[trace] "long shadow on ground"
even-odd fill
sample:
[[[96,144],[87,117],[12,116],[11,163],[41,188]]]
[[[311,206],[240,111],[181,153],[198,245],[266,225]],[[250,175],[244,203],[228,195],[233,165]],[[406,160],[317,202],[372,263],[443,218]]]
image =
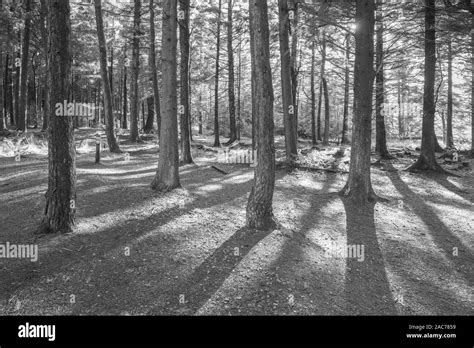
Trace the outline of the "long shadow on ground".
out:
[[[271,231],[266,232],[253,230],[244,228],[238,230],[209,256],[204,262],[197,267],[189,277],[168,292],[164,298],[164,302],[158,307],[153,308],[147,313],[151,315],[182,314],[193,314],[206,303],[209,298],[218,290],[233,270],[255,245],[269,235]],[[180,302],[179,296],[184,296]]]
[[[193,270],[191,275],[179,282],[166,292],[161,302],[154,305],[147,314],[151,315],[190,314],[196,313],[222,285],[232,272],[253,247],[270,234],[272,231],[267,232],[259,231],[243,227],[239,229],[228,239],[208,256],[197,268]],[[276,173],[276,180],[280,179],[285,174],[280,171]],[[185,296],[181,300],[179,296]]]
[[[282,230],[263,234],[258,238],[251,239],[247,236],[251,246],[260,243],[265,239],[267,243],[263,249],[259,250],[260,254],[252,255],[259,263],[250,269],[246,265],[224,289],[221,286],[233,270],[227,270],[216,278],[219,285],[213,287],[194,309],[203,305],[210,299],[214,297],[214,293],[219,292],[214,301],[206,307],[202,307],[198,313],[205,314],[234,315],[274,315],[331,313],[335,311],[328,302],[334,289],[332,282],[331,275],[319,269],[318,265],[309,264],[302,248],[311,244],[306,236],[307,232],[314,228],[320,217],[318,211],[332,200],[337,199],[337,194],[328,191],[337,176],[329,175],[323,182],[323,187],[319,189],[298,188],[293,185],[289,188],[277,184],[275,188],[275,194],[290,199],[297,197],[310,202],[310,206],[304,214],[299,218],[301,227],[297,227],[290,222],[280,221],[283,226]],[[214,267],[218,267],[232,251],[228,246],[224,254],[213,254]],[[239,264],[248,253],[247,249],[244,255],[233,261],[232,268],[237,268]],[[303,287],[303,283],[307,285],[304,296],[310,298],[304,299],[297,295],[303,292],[296,287]],[[230,305],[223,304],[224,297],[235,298]],[[200,285],[194,284],[190,281],[184,286],[199,289]],[[301,307],[301,303],[311,302],[315,303],[313,307]],[[244,289],[236,289],[235,281],[244,286]],[[277,215],[287,215],[282,211],[276,211]],[[294,303],[288,301],[293,294]],[[238,230],[238,234],[245,236],[244,232]],[[210,272],[219,274],[219,271],[211,270]],[[246,280],[241,284],[237,279]],[[275,206],[281,207],[281,202]],[[311,245],[312,250],[317,246]],[[197,279],[192,280],[200,283]],[[208,283],[213,281],[209,278]]]
[[[464,247],[462,242],[459,238],[452,234],[448,228],[432,209],[416,194],[408,186],[401,178],[398,172],[392,171],[387,174],[395,187],[403,196],[403,200],[425,224],[428,228],[431,235],[438,248],[442,250],[447,258],[455,265],[456,269],[466,280],[470,286],[474,286],[474,274],[473,270],[474,260],[474,256],[468,247]],[[459,256],[453,256],[453,248],[457,247],[459,251]]]
[[[95,268],[98,259],[106,259],[109,252],[121,246],[130,245],[140,237],[191,211],[196,208],[203,209],[226,203],[233,199],[246,195],[250,187],[250,180],[237,184],[223,184],[221,189],[213,192],[206,196],[199,197],[181,208],[173,207],[145,217],[126,221],[118,225],[114,225],[99,232],[83,235],[71,234],[65,241],[61,242],[50,252],[46,255],[39,255],[39,262],[35,263],[19,261],[6,264],[0,269],[0,301],[7,301],[9,297],[23,289],[37,283],[39,279],[62,272],[68,272],[79,263],[84,263],[83,269]],[[207,170],[200,174],[207,176],[208,180],[213,179],[213,173]],[[128,201],[117,196],[113,198],[122,203]]]
[[[359,255],[349,255],[346,260],[346,269],[345,290],[347,305],[347,312],[356,315],[396,315],[397,313],[389,285],[385,268],[384,259],[377,238],[374,217],[374,211],[375,203],[368,203],[364,205],[354,203],[351,199],[346,198],[342,198],[346,214],[347,240],[347,247],[352,248],[358,246],[364,247],[364,257],[360,259]]]
[[[453,193],[462,198],[469,201],[469,202],[474,203],[474,201],[473,194],[459,188],[455,185],[449,181],[447,179],[446,175],[441,174],[437,173],[431,173],[425,176],[429,178]]]

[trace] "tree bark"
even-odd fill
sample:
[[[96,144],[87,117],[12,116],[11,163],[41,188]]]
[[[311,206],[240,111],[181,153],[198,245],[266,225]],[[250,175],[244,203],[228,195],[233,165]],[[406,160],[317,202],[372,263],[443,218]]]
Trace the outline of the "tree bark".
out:
[[[156,115],[158,131],[160,135],[161,121],[160,98],[157,72],[156,57],[156,46],[155,42],[156,40],[155,27],[154,18],[155,20],[155,15],[154,0],[150,0],[149,4],[150,18],[150,65],[152,76],[153,89],[154,101],[154,108]]]
[[[452,69],[452,62],[453,58],[452,51],[452,43],[451,38],[448,38],[448,84],[447,107],[446,130],[446,148],[454,148],[453,133],[452,125],[453,111],[453,92]]]
[[[1,107],[0,131],[4,131],[6,127],[7,111],[7,93],[8,85],[7,87],[8,81],[8,69],[6,68],[2,77],[2,89],[1,93],[2,93],[0,108]],[[7,68],[8,66],[8,58],[9,54],[7,50],[5,61],[6,59],[6,63],[5,64]],[[0,67],[3,71],[3,59]]]
[[[190,131],[190,114],[189,91],[189,61],[190,57],[189,34],[189,0],[179,0],[179,8],[183,18],[179,22],[179,30],[180,36],[179,38],[180,46],[180,105],[182,108],[180,115],[181,151],[182,160],[184,164],[189,164],[193,163],[191,152]]]
[[[292,3],[294,18],[291,24],[291,31],[292,37],[290,59],[291,82],[292,94],[292,104],[294,108],[294,115],[293,120],[295,124],[295,136],[298,140],[298,119],[299,111],[297,94],[298,96],[298,75],[297,58],[298,36],[299,20],[298,1],[293,0]]]
[[[50,0],[49,17],[50,28],[49,73],[51,81],[55,81],[55,88],[50,90],[49,125],[48,129],[49,141],[48,159],[49,163],[48,188],[46,195],[46,204],[43,217],[37,233],[67,233],[72,232],[75,224],[76,200],[76,168],[73,123],[71,117],[59,116],[55,115],[55,105],[68,99],[71,86],[71,29],[69,0]]]
[[[405,137],[405,127],[403,111],[402,105],[403,103],[403,98],[401,90],[401,82],[399,79],[397,86],[397,92],[398,112],[398,123],[399,137]]]
[[[24,29],[22,47],[21,68],[21,72],[19,94],[19,104],[18,108],[19,112],[18,121],[18,128],[20,131],[27,132],[27,122],[26,118],[27,106],[27,90],[28,72],[29,50],[30,40],[31,18],[31,0],[25,0],[25,14]]]
[[[474,11],[471,11],[471,155],[474,156]]]
[[[228,0],[228,10],[227,33],[227,40],[228,62],[229,83],[228,86],[229,113],[230,129],[230,138],[228,144],[231,144],[237,140],[236,114],[235,97],[234,55],[233,50],[233,4],[232,0]]]
[[[48,127],[49,103],[49,89],[50,89],[48,73],[49,73],[48,46],[48,8],[46,0],[41,0],[40,13],[40,20],[41,42],[45,63],[45,75],[43,81],[43,96],[44,100],[43,105],[43,115],[42,132],[46,131]]]
[[[288,163],[294,163],[297,158],[297,144],[296,123],[294,119],[295,113],[295,108],[293,96],[292,84],[291,59],[289,43],[289,12],[287,0],[279,0],[279,36],[280,46],[281,68],[281,75],[282,97],[286,150],[286,158]],[[255,95],[253,91],[251,95]]]
[[[0,117],[1,117],[0,124],[0,131],[4,131],[6,128],[6,124],[8,117],[8,94],[9,68],[8,70],[9,62],[9,53],[10,41],[9,37],[10,27],[7,23],[6,27],[7,35],[6,42],[2,42],[0,48],[2,53],[0,53],[1,57],[0,69],[2,69],[3,73],[3,77],[2,81],[3,87],[1,92],[2,94],[0,108],[1,108]],[[3,52],[5,52],[5,66],[3,66]],[[2,6],[2,2],[0,1],[0,9]]]
[[[0,93],[0,132],[3,132],[5,127],[5,121],[4,123],[5,118],[4,97],[4,91],[6,87],[6,84],[4,84],[4,79],[2,75],[3,73],[3,52],[7,51],[7,56],[9,51],[4,49],[4,42],[1,42],[0,47],[0,76],[1,76],[0,80],[2,84],[1,86]],[[2,6],[3,6],[3,2],[4,1],[0,0],[0,7],[1,11],[3,11]]]
[[[311,103],[311,126],[312,144],[315,145],[317,144],[316,125],[316,104],[315,81],[315,43],[313,39],[311,47],[311,76],[310,81],[311,87],[310,85]]]
[[[237,138],[240,142],[241,138],[242,123],[241,114],[242,107],[241,104],[241,94],[242,72],[242,51],[241,42],[239,43],[238,64],[238,69],[237,98]]]
[[[219,64],[220,58],[220,40],[221,22],[221,18],[222,0],[219,0],[218,14],[217,23],[217,32],[216,55],[215,78],[214,115],[214,147],[221,147],[219,136],[220,129],[219,124],[219,72],[220,68]]]
[[[254,65],[255,57],[254,55],[255,51],[255,42],[254,31],[250,29],[253,28],[253,11],[249,11],[249,23],[250,45],[250,90],[252,94],[251,102],[252,104],[252,153],[255,153],[255,149],[257,148],[257,139],[255,138],[257,133],[257,123],[255,118],[257,105],[254,97],[255,95],[255,63]],[[249,2],[249,10],[251,4]]]
[[[254,64],[256,75],[255,95],[256,105],[256,117],[258,118],[257,137],[258,144],[257,149],[258,164],[255,170],[254,181],[247,204],[246,215],[247,227],[260,230],[269,230],[276,227],[276,222],[273,213],[272,204],[275,181],[275,153],[273,133],[274,129],[273,116],[273,95],[272,78],[270,62],[269,35],[267,0],[251,0],[249,4],[250,10],[253,15],[253,23],[251,27],[254,37],[255,42],[253,55],[255,56]]]
[[[421,152],[417,162],[412,165],[408,169],[413,171],[420,170],[444,171],[436,161],[435,154],[435,146],[437,141],[434,128],[435,108],[434,94],[436,61],[436,31],[435,27],[436,23],[436,13],[435,0],[425,0],[425,56],[424,79],[423,117],[422,128],[422,137]]]
[[[127,66],[124,66],[123,88],[123,105],[122,124],[122,128],[124,129],[128,129],[127,119],[128,105],[127,83]],[[125,58],[126,60],[126,55]]]
[[[7,43],[7,45],[5,63],[3,81],[3,87],[4,85],[3,94],[3,102],[2,106],[4,115],[4,126],[6,127],[7,122],[8,118],[9,104],[10,99],[8,98],[10,97],[9,92],[10,88],[9,87],[9,73],[10,55],[8,49],[9,43]]]
[[[0,72],[1,79],[0,99],[0,133],[4,132],[5,126],[5,121],[4,123],[5,118],[4,97],[4,91],[6,87],[6,84],[4,83],[3,70],[3,54],[4,50],[3,45],[3,41],[0,45],[0,67],[1,71]]]
[[[132,69],[130,91],[130,142],[139,142],[139,137],[138,126],[140,109],[138,91],[139,65],[140,25],[141,0],[134,0],[134,23],[132,45]]]
[[[441,117],[443,133],[443,141],[446,145],[447,144],[446,133],[447,135],[446,126],[446,120],[445,113],[443,110],[441,113]]]
[[[148,134],[152,132],[153,130],[155,114],[154,105],[154,98],[151,96],[149,96],[146,101],[147,103],[147,115],[146,122],[144,128],[144,133]]]
[[[199,92],[199,101],[198,116],[198,120],[199,124],[198,125],[198,134],[201,135],[203,134],[203,122],[202,103],[202,90],[200,85]]]
[[[384,108],[385,98],[384,93],[385,95],[384,82],[385,84],[384,71],[384,27],[382,9],[382,2],[377,2],[377,18],[376,41],[376,62],[375,66],[376,72],[376,116],[376,152],[384,159],[389,159],[390,157],[387,147],[386,138],[385,117]]]
[[[322,141],[321,122],[321,114],[323,94],[323,84],[322,79],[324,78],[325,74],[326,52],[326,35],[324,29],[323,30],[322,36],[323,34],[322,43],[322,58],[321,65],[320,80],[321,78],[319,93],[318,107],[317,124],[317,137],[318,141]]]
[[[349,106],[349,102],[350,72],[350,41],[351,35],[347,33],[346,37],[345,58],[345,72],[344,95],[344,101],[343,118],[343,122],[341,142],[343,144],[349,144],[348,131]]]
[[[141,122],[141,129],[143,130],[145,126],[145,121],[146,123],[145,118],[146,120],[145,115],[145,101],[143,100],[141,100],[142,117]]]
[[[16,59],[14,59],[15,73],[16,73],[15,78],[15,83],[13,92],[14,94],[14,123],[17,127],[18,129],[19,123],[19,106],[20,88],[20,84],[21,64],[19,65],[18,66],[17,62],[21,61],[20,52],[19,48],[17,51]],[[21,31],[19,31],[18,34],[18,39],[20,42],[21,38]]]
[[[3,40],[0,44],[0,80],[1,84],[0,93],[0,133],[2,133],[6,127],[5,122],[5,116],[6,110],[4,107],[4,96],[5,98],[4,90],[6,89],[6,85],[4,82],[5,80],[3,76],[3,52],[7,52],[7,56],[8,54],[8,49],[4,49],[4,43]],[[0,0],[0,11],[3,12],[3,2],[4,1]]]
[[[114,129],[115,127],[113,112],[111,84],[112,79],[107,70],[107,49],[104,31],[101,0],[94,0],[94,4],[97,29],[97,33],[99,49],[99,55],[102,83],[104,91],[104,101],[105,123],[106,127],[105,132],[110,152],[115,153],[122,153],[116,138]]]
[[[328,90],[327,81],[326,77],[323,77],[322,80],[323,88],[325,103],[325,123],[324,132],[323,145],[328,146],[329,144],[330,121],[330,110],[329,95]]]
[[[9,69],[9,75],[8,90],[7,95],[8,93],[8,106],[10,118],[10,125],[15,125],[15,119],[14,98],[13,77],[14,68],[12,63],[9,64],[13,66]],[[13,63],[14,60],[14,55],[13,51],[11,55],[10,56]]]
[[[110,47],[110,53],[108,70],[109,86],[111,93],[111,109],[113,113],[113,105],[115,105],[114,99],[113,98],[114,94],[113,83],[113,66],[114,56],[113,41]]]
[[[342,191],[343,195],[349,197],[354,201],[362,203],[376,200],[376,196],[372,188],[370,173],[371,135],[371,124],[374,70],[374,0],[356,0],[356,17],[357,29],[355,37],[356,46],[355,61],[354,84],[354,94],[355,104],[354,119],[352,129],[353,136],[351,153],[350,170],[348,181]]]
[[[251,109],[252,129],[252,152],[254,155],[257,146],[256,141],[257,126],[256,111],[255,88],[256,81],[255,60],[256,59],[254,55],[255,51],[255,43],[254,30],[250,30],[252,29],[254,24],[253,19],[253,11],[249,11],[249,28],[250,44],[251,66],[251,105],[252,111]],[[251,5],[249,1],[249,10]]]
[[[178,130],[177,119],[177,65],[176,61],[177,55],[177,0],[163,0],[162,31],[162,76],[163,81],[162,94],[163,98],[161,106],[162,108],[161,112],[162,116],[161,125],[158,168],[154,179],[151,185],[152,189],[159,191],[169,191],[174,189],[180,187],[179,174]]]

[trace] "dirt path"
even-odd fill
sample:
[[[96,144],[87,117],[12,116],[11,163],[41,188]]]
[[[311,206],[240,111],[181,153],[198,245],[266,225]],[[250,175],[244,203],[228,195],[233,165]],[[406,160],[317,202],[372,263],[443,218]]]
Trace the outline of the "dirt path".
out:
[[[148,188],[156,169],[156,147],[146,144],[140,147],[130,145],[121,147],[130,153],[130,162],[122,156],[104,156],[102,165],[94,165],[91,153],[78,151],[78,206],[77,232],[69,235],[46,236],[36,240],[32,234],[42,213],[46,185],[47,165],[43,156],[31,154],[18,163],[10,158],[0,158],[1,229],[0,243],[39,243],[39,261],[0,259],[0,314],[16,315],[119,314],[125,315],[168,314],[208,315],[213,314],[294,314],[298,315],[415,314],[439,315],[474,314],[473,288],[474,242],[473,215],[474,182],[472,173],[462,178],[415,175],[398,171],[373,170],[374,189],[391,202],[361,208],[343,201],[337,194],[347,180],[344,174],[278,171],[274,202],[275,215],[284,227],[266,234],[245,229],[245,204],[254,174],[248,165],[221,165],[230,175],[222,175],[203,162],[181,168],[182,189],[166,194],[155,193]],[[335,246],[348,244],[365,246],[364,259],[328,257],[328,251]],[[400,169],[404,163],[396,163],[395,168]]]

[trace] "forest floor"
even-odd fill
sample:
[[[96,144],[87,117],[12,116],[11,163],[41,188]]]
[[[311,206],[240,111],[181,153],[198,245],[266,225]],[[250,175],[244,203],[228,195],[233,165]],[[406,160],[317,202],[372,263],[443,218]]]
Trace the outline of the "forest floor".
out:
[[[277,169],[273,211],[282,228],[267,233],[245,229],[245,208],[253,177],[253,169],[247,164],[217,164],[226,174],[215,170],[208,156],[195,158],[196,165],[181,166],[180,171],[182,188],[166,194],[151,191],[150,185],[156,170],[158,156],[156,142],[152,137],[139,145],[122,142],[121,148],[130,154],[130,158],[103,152],[101,164],[94,164],[94,142],[90,130],[78,130],[77,135],[77,230],[73,234],[40,236],[33,235],[43,211],[47,186],[47,160],[45,143],[36,140],[25,149],[18,163],[4,141],[0,143],[4,148],[0,157],[0,244],[39,244],[38,262],[22,259],[0,259],[0,315],[332,315],[389,314],[402,315],[474,315],[474,216],[473,212],[474,184],[473,165],[457,171],[458,177],[409,173],[402,170],[415,160],[417,152],[413,150],[383,166],[372,166],[372,179],[375,191],[390,202],[356,208],[338,195],[347,178],[348,150],[335,155],[339,148],[334,145],[311,150],[308,142],[300,141],[305,163],[334,170],[320,171]],[[346,258],[331,253],[336,247],[348,245],[365,246],[358,258]],[[211,137],[195,137],[194,144],[212,145]],[[281,157],[284,139],[277,137],[277,155]]]

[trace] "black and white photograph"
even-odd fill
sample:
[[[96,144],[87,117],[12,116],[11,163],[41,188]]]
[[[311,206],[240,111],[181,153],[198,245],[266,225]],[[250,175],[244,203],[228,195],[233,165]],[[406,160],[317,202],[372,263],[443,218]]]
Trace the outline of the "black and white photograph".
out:
[[[467,332],[451,318],[472,318],[474,307],[474,0],[0,0],[0,346],[3,332],[22,341],[60,342],[78,317],[99,318],[110,317],[137,325],[132,318],[151,321],[161,318],[250,318],[275,317],[284,322],[296,317],[318,320],[406,318],[408,324],[398,325],[394,336],[412,344],[465,342]],[[60,317],[71,321],[62,328],[40,321]],[[368,327],[355,338],[362,341],[379,330]],[[116,338],[134,334],[118,327],[109,331]]]

